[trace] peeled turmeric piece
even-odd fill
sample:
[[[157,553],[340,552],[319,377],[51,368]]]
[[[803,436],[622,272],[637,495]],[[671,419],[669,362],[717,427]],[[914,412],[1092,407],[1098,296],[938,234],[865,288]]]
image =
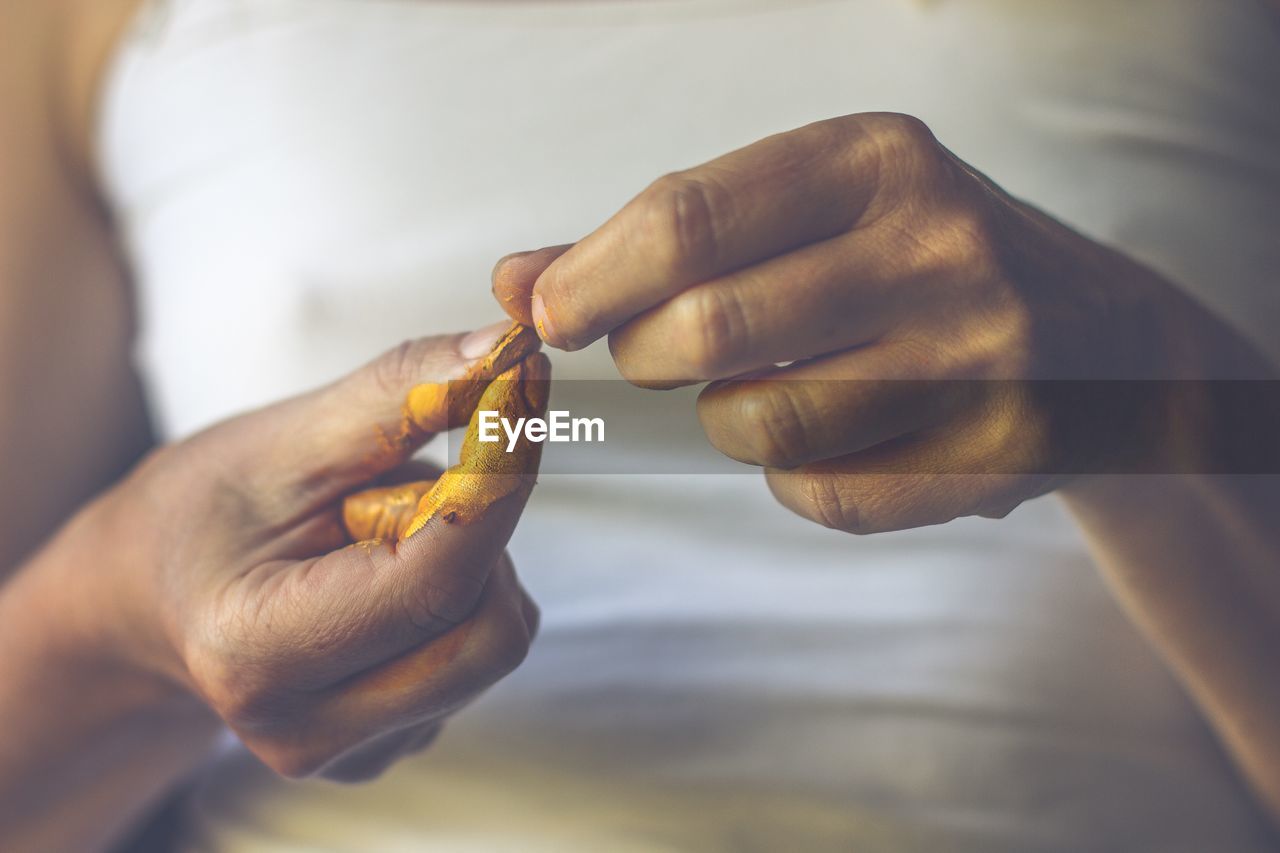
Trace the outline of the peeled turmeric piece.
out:
[[[425,480],[367,490],[350,496],[344,501],[342,515],[343,523],[349,536],[355,541],[380,540],[399,541],[415,517],[420,500],[435,485],[436,480]]]
[[[462,377],[451,382],[419,384],[410,391],[404,405],[405,429],[421,435],[459,427],[468,421],[489,381],[525,359],[539,348],[541,342],[533,329],[513,322],[511,328],[498,340],[487,357],[471,366]]]
[[[412,535],[437,516],[449,524],[467,524],[482,517],[491,504],[517,490],[525,479],[536,472],[542,449],[540,444],[522,440],[509,454],[504,444],[479,442],[479,411],[494,411],[511,420],[543,415],[548,397],[549,361],[537,352],[538,338],[528,327],[514,325],[485,359],[478,363],[460,380],[450,383],[429,383],[412,388],[405,402],[406,430],[421,435],[470,420],[457,463],[436,479],[367,490],[350,496],[343,503],[343,524],[354,541],[381,539],[400,541]]]
[[[521,439],[510,453],[501,442],[480,443],[478,422],[480,411],[497,411],[501,417],[513,420],[541,416],[545,410],[548,395],[549,361],[539,353],[507,370],[486,387],[474,409],[460,452],[459,463],[445,471],[419,502],[416,514],[405,530],[402,539],[411,536],[436,516],[450,524],[468,524],[481,518],[489,505],[517,490],[527,477],[536,473],[541,454],[541,444]]]

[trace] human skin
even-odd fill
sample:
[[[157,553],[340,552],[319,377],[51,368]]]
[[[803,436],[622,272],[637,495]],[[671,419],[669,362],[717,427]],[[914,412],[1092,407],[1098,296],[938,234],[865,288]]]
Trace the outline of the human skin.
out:
[[[1007,194],[944,148],[922,122],[900,114],[866,114],[823,121],[758,142],[703,165],[662,177],[579,243],[507,256],[494,268],[494,294],[512,316],[534,325],[548,345],[574,351],[606,335],[620,375],[647,389],[706,382],[697,411],[711,444],[733,458],[761,467],[778,502],[820,525],[863,534],[937,524],[970,514],[1001,518],[1024,500],[1057,490],[1078,518],[1117,597],[1186,684],[1264,806],[1280,819],[1280,682],[1275,678],[1274,653],[1280,646],[1280,523],[1280,409],[1267,382],[1256,383],[1247,420],[1223,409],[1223,380],[1276,380],[1276,371],[1231,329],[1140,263],[1090,241]]]
[[[334,385],[217,425],[183,442],[154,450],[127,478],[90,504],[0,590],[0,637],[10,649],[37,636],[44,648],[0,660],[0,706],[6,709],[6,746],[0,750],[0,835],[7,850],[78,849],[100,842],[98,820],[116,825],[120,801],[107,793],[128,778],[124,753],[135,747],[146,761],[197,762],[223,722],[267,765],[284,776],[363,780],[430,741],[441,721],[520,663],[537,628],[537,608],[521,588],[503,549],[533,485],[540,447],[523,442],[515,451],[477,442],[473,418],[460,461],[427,489],[404,531],[369,539],[343,525],[343,499],[378,478],[392,478],[432,433],[416,428],[406,440],[388,441],[412,417],[441,426],[449,421],[447,396],[434,412],[408,403],[422,383],[464,378],[483,392],[467,399],[510,418],[544,414],[549,364],[526,346],[524,357],[495,376],[496,367],[510,363],[489,350],[511,342],[505,324],[474,334],[408,342]],[[87,708],[65,703],[56,724],[49,723],[50,700],[75,695],[93,697]],[[377,501],[365,496],[365,514],[378,514]]]
[[[537,467],[541,444],[521,444],[514,453],[478,442],[478,416],[481,411],[499,411],[510,417],[532,417],[546,409],[546,368],[542,359],[530,359],[540,343],[530,327],[513,323],[496,341],[491,352],[472,364],[457,381],[421,383],[410,389],[402,409],[402,424],[391,445],[414,448],[435,432],[468,423],[468,429],[460,449],[459,463],[432,480],[417,480],[363,491],[345,498],[342,509],[343,523],[349,537],[358,541],[407,539],[438,517],[448,524],[470,524],[484,519],[489,506],[522,486],[527,475]]]
[[[102,67],[138,0],[0,0],[0,31],[7,36],[0,58],[0,290],[0,575],[22,574],[0,588],[0,712],[6,727],[0,742],[0,803],[12,804],[0,828],[0,848],[31,850],[97,849],[109,845],[200,763],[221,723],[191,693],[100,656],[104,617],[128,591],[110,586],[118,543],[130,543],[136,531],[177,525],[170,511],[184,500],[174,495],[158,511],[165,524],[146,523],[119,534],[90,523],[98,511],[81,511],[93,496],[117,482],[151,444],[143,396],[129,356],[134,332],[128,277],[94,181],[92,127]],[[1156,615],[1145,622],[1159,645],[1162,632],[1191,638],[1178,659],[1235,660],[1240,680],[1261,683],[1246,626],[1260,637],[1271,628],[1245,572],[1236,584],[1242,607],[1219,595],[1225,585],[1184,554],[1176,538],[1162,537],[1177,573],[1154,571],[1164,558],[1147,550],[1154,535],[1134,536],[1135,523],[1165,516],[1194,523],[1232,511],[1232,499],[1256,507],[1248,495],[1237,499],[1204,480],[1203,491],[1152,487],[1150,514],[1124,490],[1107,503],[1101,487],[1090,503],[1100,520],[1130,533],[1102,532],[1101,542],[1132,542],[1141,553],[1114,561],[1133,570],[1115,584]],[[1196,643],[1201,632],[1163,629],[1165,607],[1151,605],[1151,592],[1176,573],[1184,580],[1170,589],[1172,609],[1199,582],[1240,622],[1239,630],[1217,630],[1209,636],[1246,652],[1219,651]],[[432,735],[429,724],[405,742],[392,732],[350,757],[350,778],[368,775]],[[1240,550],[1250,540],[1255,554],[1274,553],[1274,544],[1252,524],[1252,538],[1226,537],[1215,551],[1227,565],[1256,568],[1264,563]],[[1216,549],[1210,537],[1196,553]]]
[[[178,445],[154,449],[138,378],[131,368],[133,321],[127,277],[91,177],[92,102],[102,64],[134,3],[53,0],[44,4],[0,3],[0,29],[8,37],[0,58],[0,344],[0,661],[0,848],[27,851],[101,850],[117,842],[203,760],[226,724],[266,763],[283,775],[358,780],[376,775],[402,755],[428,745],[442,719],[519,663],[536,628],[537,614],[502,550],[532,484],[537,452],[492,458],[485,448],[435,483],[409,518],[418,529],[352,544],[340,512],[348,493],[422,474],[399,463],[436,430],[463,420],[480,400],[515,417],[536,414],[547,365],[535,338],[504,323],[483,333],[409,342],[335,386],[220,425]],[[366,495],[365,516],[388,511]],[[446,395],[442,381],[467,379]]]

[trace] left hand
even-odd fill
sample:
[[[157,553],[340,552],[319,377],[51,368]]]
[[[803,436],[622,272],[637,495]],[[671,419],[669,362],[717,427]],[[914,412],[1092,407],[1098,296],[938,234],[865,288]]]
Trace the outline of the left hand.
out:
[[[699,417],[712,444],[733,458],[765,467],[770,487],[782,504],[817,522],[852,532],[872,532],[944,522],[963,515],[1002,516],[1023,501],[1057,487],[1079,470],[1156,467],[1171,449],[1149,435],[1172,402],[1148,397],[1132,401],[1124,383],[1049,383],[1040,380],[1199,378],[1206,366],[1183,358],[1187,341],[1207,335],[1234,340],[1218,323],[1148,269],[1096,244],[1010,197],[945,149],[919,120],[893,114],[866,114],[824,121],[771,137],[701,166],[660,178],[581,243],[505,257],[494,271],[495,293],[514,318],[534,324],[549,345],[573,351],[606,334],[621,375],[637,385],[660,388],[711,380],[699,399]]]

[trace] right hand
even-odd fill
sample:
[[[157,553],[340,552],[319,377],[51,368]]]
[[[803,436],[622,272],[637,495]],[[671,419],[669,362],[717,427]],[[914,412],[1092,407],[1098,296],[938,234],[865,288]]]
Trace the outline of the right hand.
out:
[[[519,584],[504,549],[532,487],[537,461],[536,445],[476,466],[477,474],[458,467],[449,473],[472,513],[440,513],[403,540],[353,542],[342,524],[342,499],[379,479],[388,481],[430,434],[409,422],[406,398],[427,383],[496,371],[489,351],[502,330],[493,327],[478,333],[410,341],[331,386],[219,424],[188,440],[158,450],[121,484],[87,509],[65,531],[105,592],[94,593],[100,651],[114,664],[177,685],[205,702],[266,765],[288,777],[368,778],[429,740],[442,719],[512,670],[523,660],[537,626],[538,610]],[[522,379],[544,389],[518,395],[524,416],[543,414],[548,366],[544,355],[533,353],[521,362]],[[503,454],[502,445],[481,445],[480,454]],[[505,400],[486,392],[485,408]]]

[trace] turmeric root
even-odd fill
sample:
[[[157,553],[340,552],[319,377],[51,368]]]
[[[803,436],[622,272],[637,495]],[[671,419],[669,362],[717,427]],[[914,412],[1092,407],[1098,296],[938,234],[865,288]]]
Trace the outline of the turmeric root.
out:
[[[423,480],[386,487],[370,489],[347,497],[343,505],[342,520],[348,534],[354,541],[380,540],[397,541],[401,539],[416,515],[419,502],[437,480]]]
[[[445,471],[418,504],[417,513],[404,532],[404,538],[412,536],[432,518],[439,517],[447,523],[466,524],[481,518],[489,505],[519,488],[525,477],[535,474],[541,454],[541,444],[522,440],[509,454],[501,442],[480,443],[478,421],[481,410],[498,411],[501,416],[512,420],[540,416],[546,410],[549,363],[544,355],[535,354],[500,375],[486,388],[473,412],[460,452],[459,464]]]
[[[488,356],[475,364],[459,379],[449,382],[420,384],[409,392],[404,405],[405,425],[407,430],[421,434],[428,434],[458,427],[468,421],[489,381],[522,361],[539,348],[541,342],[532,328],[514,323],[496,343]]]
[[[536,353],[539,341],[531,329],[513,324],[487,357],[471,368],[463,379],[452,383],[428,383],[411,389],[405,403],[406,428],[423,435],[470,420],[457,463],[438,478],[367,490],[347,497],[343,505],[343,524],[354,541],[381,539],[401,541],[424,527],[434,517],[448,524],[467,524],[482,517],[488,506],[516,490],[536,472],[542,445],[524,441],[509,454],[502,443],[479,443],[478,412],[489,410],[511,419],[541,416],[545,409],[550,366],[546,357]]]

